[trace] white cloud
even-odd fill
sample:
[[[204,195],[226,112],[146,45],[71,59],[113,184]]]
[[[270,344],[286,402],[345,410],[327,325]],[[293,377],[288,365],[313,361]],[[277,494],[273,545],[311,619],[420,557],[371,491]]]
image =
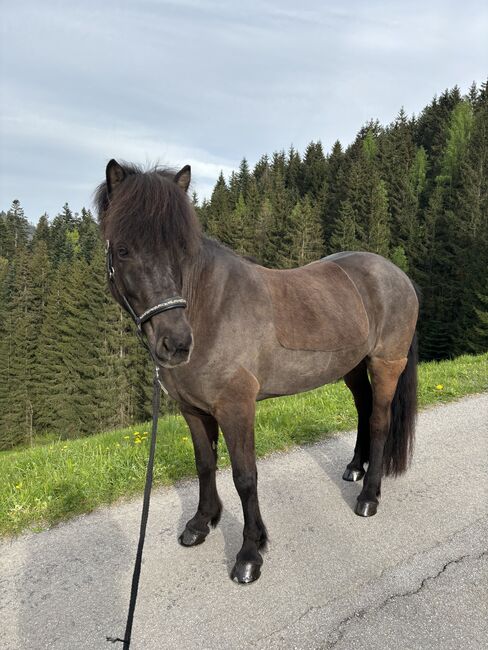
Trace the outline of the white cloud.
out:
[[[18,196],[33,219],[45,209],[52,213],[67,200],[77,207],[88,200],[84,189],[100,181],[105,163],[112,156],[142,163],[159,161],[172,166],[192,164],[196,191],[207,195],[222,168],[227,175],[244,155],[253,164],[263,153],[290,146],[291,141],[302,150],[311,139],[321,139],[327,149],[338,138],[346,145],[365,121],[373,117],[389,123],[403,104],[408,112],[418,112],[437,93],[457,83],[465,90],[473,80],[484,81],[488,67],[487,47],[488,8],[481,0],[420,2],[347,2],[314,0],[297,6],[296,0],[248,0],[242,3],[201,0],[142,0],[134,4],[116,1],[71,3],[4,0],[0,41],[0,86],[2,106],[0,209]]]

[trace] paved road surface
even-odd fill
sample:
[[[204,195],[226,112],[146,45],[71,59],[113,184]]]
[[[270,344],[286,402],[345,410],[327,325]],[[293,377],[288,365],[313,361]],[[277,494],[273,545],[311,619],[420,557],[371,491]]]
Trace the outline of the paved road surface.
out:
[[[377,516],[369,519],[358,518],[352,510],[360,485],[342,482],[341,473],[351,456],[353,434],[341,435],[323,443],[270,457],[259,464],[262,510],[272,541],[259,582],[238,587],[227,576],[241,541],[241,510],[228,470],[218,476],[225,510],[220,527],[200,546],[189,550],[178,546],[176,536],[194,509],[197,487],[194,480],[154,492],[132,644],[134,650],[315,648],[353,650],[441,648],[448,650],[488,648],[488,477],[487,473],[488,393],[423,412],[419,418],[417,451],[413,468],[401,479],[384,481],[383,500]],[[123,634],[140,514],[140,499],[93,513],[43,533],[28,535],[0,545],[0,649],[10,650],[122,648],[105,642],[105,636]]]

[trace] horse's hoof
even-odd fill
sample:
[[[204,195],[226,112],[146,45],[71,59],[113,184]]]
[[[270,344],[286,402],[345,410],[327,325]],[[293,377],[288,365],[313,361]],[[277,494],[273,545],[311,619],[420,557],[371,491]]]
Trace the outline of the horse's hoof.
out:
[[[201,532],[192,530],[186,527],[185,529],[179,538],[179,542],[182,546],[186,547],[190,547],[198,545],[205,541],[207,535]]]
[[[370,501],[360,501],[358,500],[356,504],[355,511],[356,514],[363,517],[369,517],[375,515],[378,507],[378,503]]]
[[[365,473],[364,469],[352,469],[346,468],[342,476],[343,480],[348,481],[354,482],[358,481],[362,479]]]
[[[260,565],[254,563],[248,562],[237,562],[233,568],[230,576],[233,581],[242,584],[247,584],[256,581],[260,576]]]

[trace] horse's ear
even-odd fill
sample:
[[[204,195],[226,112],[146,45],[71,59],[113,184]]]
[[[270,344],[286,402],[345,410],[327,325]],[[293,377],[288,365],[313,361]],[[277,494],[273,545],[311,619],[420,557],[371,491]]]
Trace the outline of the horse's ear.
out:
[[[125,179],[126,175],[125,171],[122,167],[115,159],[111,159],[107,165],[106,170],[106,175],[107,189],[109,196],[110,196],[115,188]]]
[[[187,191],[191,180],[191,169],[190,165],[186,165],[174,176],[174,182],[178,184],[185,192]]]

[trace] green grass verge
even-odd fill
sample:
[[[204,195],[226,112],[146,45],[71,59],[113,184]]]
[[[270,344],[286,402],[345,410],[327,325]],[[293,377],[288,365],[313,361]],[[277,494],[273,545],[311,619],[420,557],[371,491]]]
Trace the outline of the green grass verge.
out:
[[[0,535],[17,534],[26,529],[39,530],[69,517],[90,511],[99,506],[142,491],[144,483],[150,425],[146,423],[132,428],[94,435],[87,438],[55,442],[16,451],[0,452]],[[342,381],[304,394],[259,403],[256,424],[256,449],[259,456],[278,450],[286,450],[294,445],[313,442],[335,432],[354,429],[356,418],[352,397]],[[488,390],[488,353],[477,356],[463,356],[451,361],[424,363],[419,366],[419,401],[422,406],[450,401],[465,395]],[[160,419],[154,475],[156,485],[166,485],[195,474],[193,451],[190,435],[181,416],[165,416]],[[229,459],[225,445],[219,446],[219,467],[228,466]]]

